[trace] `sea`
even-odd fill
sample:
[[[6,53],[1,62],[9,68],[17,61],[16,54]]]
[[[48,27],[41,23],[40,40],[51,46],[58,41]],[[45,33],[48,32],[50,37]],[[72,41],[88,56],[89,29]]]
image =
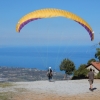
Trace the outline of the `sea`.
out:
[[[76,70],[81,64],[87,64],[88,60],[92,59],[90,58],[95,58],[96,49],[95,47],[87,46],[21,46],[11,47],[7,46],[9,47],[1,47],[0,50],[0,66],[5,67],[13,67],[30,68],[36,68],[42,70],[46,70],[49,68],[47,67],[52,67],[52,69],[56,71],[60,71],[60,68],[59,67],[61,63],[65,58],[70,60],[74,62]]]

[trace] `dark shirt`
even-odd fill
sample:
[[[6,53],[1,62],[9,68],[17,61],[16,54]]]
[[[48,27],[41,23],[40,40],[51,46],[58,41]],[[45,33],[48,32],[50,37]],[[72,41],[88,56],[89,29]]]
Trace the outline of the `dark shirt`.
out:
[[[91,70],[88,74],[89,80],[94,80],[94,74]]]
[[[48,72],[51,73],[52,73],[52,69],[48,69]]]
[[[52,69],[48,69],[47,77],[48,75],[48,77],[52,77],[53,76],[52,71]]]

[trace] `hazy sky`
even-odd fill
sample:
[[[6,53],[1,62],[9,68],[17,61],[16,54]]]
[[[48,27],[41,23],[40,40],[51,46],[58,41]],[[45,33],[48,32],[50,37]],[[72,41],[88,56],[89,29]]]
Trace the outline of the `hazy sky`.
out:
[[[86,44],[92,45],[97,43],[100,42],[100,0],[0,0],[0,43],[0,47],[5,46],[25,46],[44,45],[88,45]],[[24,15],[36,10],[42,9],[46,8],[55,8],[65,10],[73,13],[81,17],[82,18],[91,26],[95,33],[94,36],[94,41],[91,42],[91,41],[90,37],[88,33],[82,26],[75,22],[66,18],[61,17],[53,18],[42,19],[31,22],[24,27],[19,34],[16,31],[16,25],[20,18],[24,16]]]

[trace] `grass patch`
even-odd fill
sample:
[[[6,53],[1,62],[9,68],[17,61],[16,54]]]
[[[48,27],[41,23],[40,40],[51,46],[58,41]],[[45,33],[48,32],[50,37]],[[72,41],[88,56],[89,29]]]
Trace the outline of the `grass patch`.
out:
[[[27,92],[28,90],[24,88],[16,88],[14,89],[18,92]]]
[[[4,83],[0,83],[0,87],[3,88],[14,86],[14,84],[12,83],[6,82],[2,82]]]
[[[9,92],[3,92],[1,93],[0,94],[0,100],[13,100],[14,94],[15,93]]]

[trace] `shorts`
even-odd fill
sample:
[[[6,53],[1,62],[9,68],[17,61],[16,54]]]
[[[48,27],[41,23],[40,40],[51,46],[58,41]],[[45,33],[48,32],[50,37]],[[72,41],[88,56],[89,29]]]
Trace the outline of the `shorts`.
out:
[[[93,80],[88,80],[90,85],[94,84],[93,83]]]

